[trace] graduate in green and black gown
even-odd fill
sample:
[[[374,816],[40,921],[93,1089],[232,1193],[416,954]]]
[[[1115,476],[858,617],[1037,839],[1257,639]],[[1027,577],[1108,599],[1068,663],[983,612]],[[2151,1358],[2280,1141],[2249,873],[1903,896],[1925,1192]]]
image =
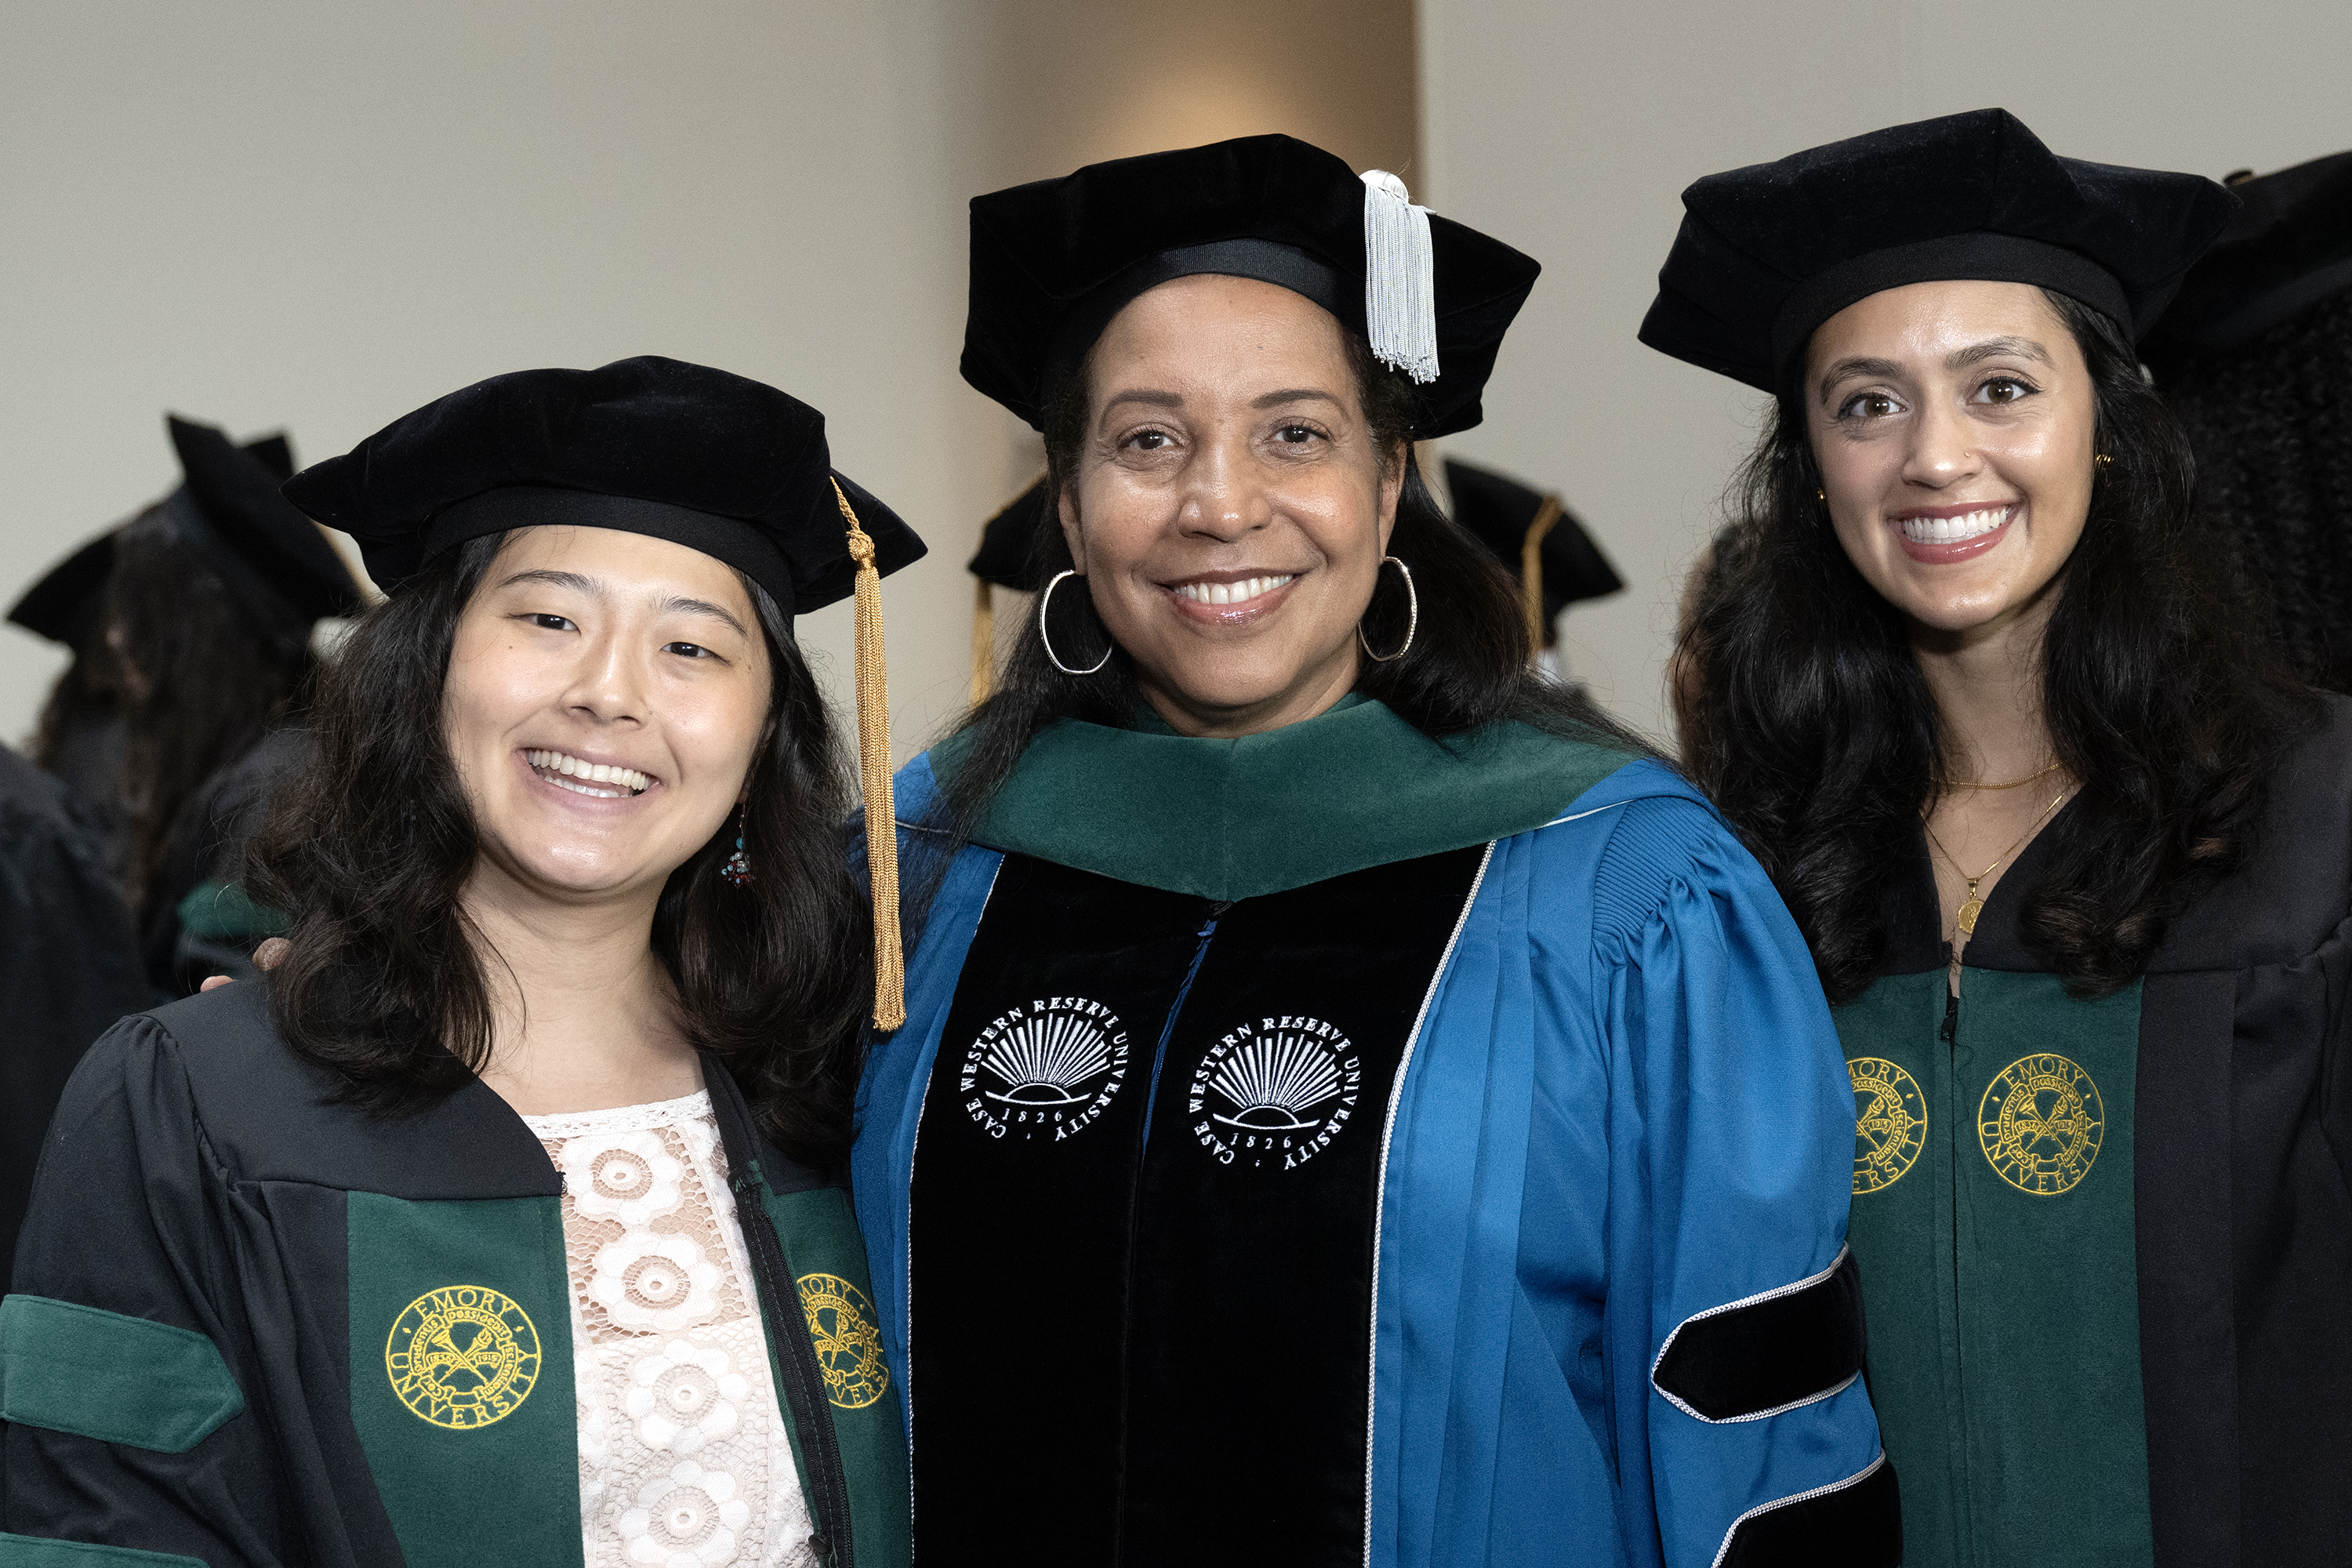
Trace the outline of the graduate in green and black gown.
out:
[[[291,920],[290,952],[270,973],[127,1017],[91,1049],[67,1089],[45,1146],[0,1336],[0,1559],[12,1566],[635,1563],[906,1563],[906,1451],[845,1184],[854,1038],[871,993],[867,917],[841,853],[847,776],[823,699],[793,642],[793,617],[859,592],[861,645],[880,639],[872,584],[923,550],[888,509],[830,468],[821,414],[774,389],[703,366],[638,358],[593,371],[524,371],[452,393],[289,484],[303,511],[356,534],[389,598],[361,621],[310,715],[314,745],[253,844],[254,892]]]
[[[1773,395],[1777,404],[1685,624],[1679,689],[1686,763],[1757,850],[1801,926],[1836,1012],[1857,1106],[1851,1231],[1870,1314],[1869,1384],[1900,1479],[1910,1565],[2340,1563],[2352,1537],[2352,706],[2305,688],[2278,658],[2232,574],[2232,551],[2198,520],[2188,442],[2141,373],[2135,347],[2236,204],[2210,180],[2057,158],[2005,111],[1985,110],[1881,132],[1695,184],[1643,341]]]

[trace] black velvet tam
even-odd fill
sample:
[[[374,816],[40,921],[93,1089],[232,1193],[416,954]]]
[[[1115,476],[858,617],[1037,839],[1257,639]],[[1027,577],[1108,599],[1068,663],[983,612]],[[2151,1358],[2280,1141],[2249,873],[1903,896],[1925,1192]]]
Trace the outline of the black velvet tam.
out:
[[[348,614],[360,602],[360,589],[341,560],[313,525],[286,505],[275,488],[292,473],[291,447],[282,432],[265,436],[233,450],[245,463],[219,452],[227,438],[210,427],[170,417],[168,426],[194,495],[166,500],[195,542],[217,565],[228,556],[223,574],[250,609],[272,629],[304,634],[316,616]],[[7,619],[49,640],[79,648],[97,632],[114,558],[116,530],[109,530],[77,549],[28,588],[8,613]],[[191,499],[201,508],[194,520],[184,510]]]
[[[970,297],[961,372],[970,384],[1040,429],[1048,381],[1076,364],[1121,307],[1151,287],[1176,278],[1210,272],[1251,278],[1293,289],[1334,313],[1352,332],[1366,332],[1365,185],[1340,158],[1289,136],[1268,134],[1090,165],[1065,177],[976,196],[971,203]],[[1421,389],[1425,416],[1413,434],[1425,438],[1469,428],[1483,417],[1479,400],[1505,333],[1540,270],[1531,258],[1462,225],[1431,215],[1439,376]]]
[[[2352,288],[2352,151],[2234,184],[2230,187],[2243,205],[2221,238],[2192,270],[2147,344],[2151,363],[2227,351],[2242,346],[2311,307]]]
[[[2055,156],[2006,110],[1989,109],[1892,128],[1699,180],[1684,192],[1685,216],[1659,277],[1659,292],[1640,330],[1641,342],[1688,362],[1774,392],[1821,323],[1869,294],[1917,282],[1961,279],[2016,282],[2049,288],[2107,313],[2137,341],[2164,310],[2190,267],[2228,222],[2236,204],[2221,185],[2201,176],[2105,165]]]
[[[637,531],[689,546],[743,572],[790,614],[803,614],[850,595],[856,573],[832,483],[837,480],[875,547],[877,569],[886,574],[921,557],[926,548],[913,531],[874,496],[831,468],[822,413],[772,387],[719,370],[647,355],[587,371],[547,368],[500,375],[452,393],[394,422],[347,454],[303,470],[285,485],[286,495],[312,518],[356,536],[374,581],[389,594],[433,558],[469,539],[544,523]]]
[[[1034,483],[1001,509],[985,524],[980,547],[968,563],[968,571],[983,583],[1032,594],[1044,587],[1044,576],[1034,562],[1034,547],[1045,522],[1048,493],[1048,478],[1042,474]]]
[[[1444,466],[1455,519],[1484,543],[1517,578],[1523,571],[1526,533],[1549,503],[1558,501],[1503,475],[1449,458]],[[1562,506],[1541,539],[1538,554],[1548,647],[1553,621],[1569,604],[1609,595],[1623,589],[1622,580],[1574,514]]]

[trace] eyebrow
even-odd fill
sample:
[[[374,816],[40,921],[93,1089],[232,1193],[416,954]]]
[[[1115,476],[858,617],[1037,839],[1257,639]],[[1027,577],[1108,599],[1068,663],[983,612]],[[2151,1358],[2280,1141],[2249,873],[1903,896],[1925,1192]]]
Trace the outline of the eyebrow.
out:
[[[1340,399],[1328,392],[1313,388],[1295,388],[1268,393],[1254,400],[1251,406],[1257,409],[1265,409],[1297,401],[1321,401],[1340,406]]]
[[[1107,400],[1104,405],[1106,411],[1123,403],[1141,403],[1149,405],[1171,408],[1181,407],[1183,400],[1181,395],[1171,392],[1139,389],[1128,389]]]
[[[553,569],[533,569],[516,574],[500,583],[501,588],[533,583],[571,591],[602,601],[606,595],[603,582],[576,572]],[[674,595],[660,601],[656,607],[664,614],[683,614],[715,618],[729,626],[738,635],[748,638],[750,634],[740,620],[725,607],[707,600]]]
[[[1952,353],[1945,361],[1948,369],[1959,370],[1989,359],[2008,355],[2030,359],[2046,365],[2053,365],[2054,362],[2043,345],[2033,340],[2021,336],[2008,335],[1987,340]]]
[[[690,597],[674,596],[662,601],[658,607],[664,612],[692,615],[716,618],[730,627],[739,636],[748,638],[750,634],[738,617],[722,606],[709,601]]]
[[[517,573],[500,583],[500,588],[511,587],[520,584],[535,583],[580,593],[586,596],[601,599],[604,595],[603,584],[580,573],[552,569],[533,569]]]

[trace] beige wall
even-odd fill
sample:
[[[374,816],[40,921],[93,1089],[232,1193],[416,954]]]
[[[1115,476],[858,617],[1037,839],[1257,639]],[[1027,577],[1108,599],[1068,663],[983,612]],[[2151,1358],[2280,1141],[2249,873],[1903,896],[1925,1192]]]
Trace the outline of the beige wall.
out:
[[[1026,433],[956,376],[964,298],[964,204],[974,193],[1103,157],[1286,128],[1364,163],[1408,164],[1417,140],[1410,0],[1195,3],[1171,13],[1097,0],[420,0],[361,7],[257,0],[16,0],[0,10],[0,591],[10,597],[50,563],[176,481],[161,416],[167,407],[248,435],[286,425],[306,459],[335,453],[428,398],[499,371],[659,353],[713,363],[776,384],[826,410],[836,461],[898,508],[932,542],[932,557],[892,580],[886,594],[898,746],[902,756],[957,712],[968,689],[969,556],[981,522],[1034,462]],[[12,626],[0,629],[0,737],[25,736],[62,657]],[[802,636],[837,694],[848,691],[847,606],[808,616]]]
[[[1969,6],[1827,0],[1609,6],[1548,0],[1422,0],[1420,54],[1425,189],[1439,209],[1529,250],[1546,268],[1486,396],[1487,423],[1448,447],[1559,489],[1598,535],[1630,587],[1617,598],[1571,611],[1562,625],[1567,659],[1621,714],[1663,732],[1661,673],[1683,570],[1715,528],[1722,486],[1758,427],[1761,397],[1643,348],[1633,338],[1679,217],[1678,192],[1695,177],[1888,124],[1991,105],[2011,108],[2062,154],[2221,174],[2242,166],[2271,169],[2351,146],[2352,6],[2340,0],[2155,0],[2130,5],[2079,0],[1992,0]]]

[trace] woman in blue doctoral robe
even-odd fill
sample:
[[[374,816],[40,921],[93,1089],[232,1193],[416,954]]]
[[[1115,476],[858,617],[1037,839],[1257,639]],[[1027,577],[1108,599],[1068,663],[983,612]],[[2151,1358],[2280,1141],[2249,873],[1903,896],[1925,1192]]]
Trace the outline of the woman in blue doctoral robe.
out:
[[[875,1042],[861,1089],[853,1184],[911,1436],[916,1547],[926,1562],[1643,1564],[1896,1563],[1900,1521],[1861,1372],[1860,1285],[1844,1247],[1853,1111],[1836,1038],[1801,936],[1755,862],[1697,793],[1568,692],[1537,679],[1511,583],[1420,485],[1408,439],[1463,429],[1536,265],[1496,242],[1408,205],[1400,183],[1277,135],[1114,163],[976,200],[966,376],[1045,431],[1057,505],[1031,544],[1047,590],[994,698],[898,778],[898,842],[923,920],[907,974],[905,1024]],[[1435,286],[1393,310],[1399,266]]]

